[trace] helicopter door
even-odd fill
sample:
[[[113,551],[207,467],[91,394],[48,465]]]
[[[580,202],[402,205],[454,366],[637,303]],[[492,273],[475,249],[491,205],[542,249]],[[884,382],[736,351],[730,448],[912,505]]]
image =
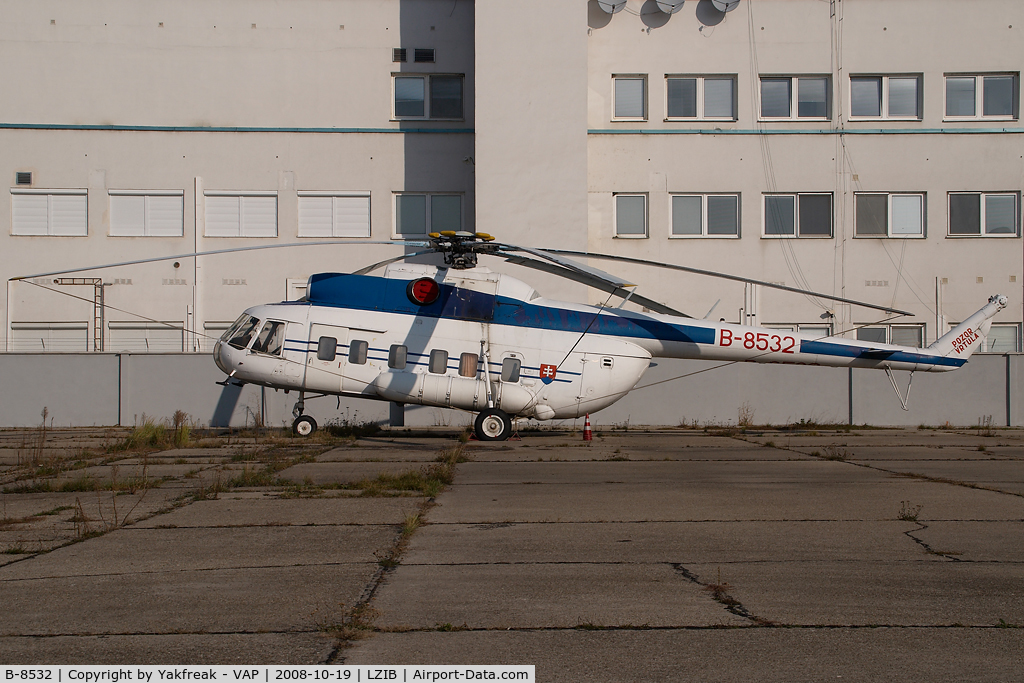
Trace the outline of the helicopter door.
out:
[[[349,328],[313,323],[310,328],[309,351],[307,356],[305,386],[306,391],[316,391],[328,393],[338,393],[342,391],[345,368],[347,363],[349,332]]]

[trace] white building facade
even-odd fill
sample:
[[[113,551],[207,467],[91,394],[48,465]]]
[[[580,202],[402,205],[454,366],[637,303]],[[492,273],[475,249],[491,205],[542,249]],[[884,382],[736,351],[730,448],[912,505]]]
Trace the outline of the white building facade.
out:
[[[1012,302],[995,320],[989,352],[1019,353],[1024,315],[1024,248],[1021,237],[1021,190],[1024,185],[1024,128],[1020,120],[1020,73],[1024,58],[1024,4],[1016,0],[743,0],[726,13],[707,0],[668,3],[628,0],[613,14],[595,0],[501,3],[448,0],[219,1],[42,0],[3,3],[0,167],[9,184],[0,213],[0,271],[7,286],[1,319],[6,352],[207,352],[213,339],[248,305],[300,297],[310,273],[354,270],[402,252],[401,246],[351,244],[359,240],[400,240],[443,229],[483,230],[511,243],[619,255],[697,267],[912,311],[915,317],[887,320],[870,310],[752,285],[596,261],[593,265],[632,278],[641,293],[695,316],[925,346],[999,292]],[[602,302],[605,296],[501,263],[486,263],[530,281],[547,295]],[[49,276],[51,271],[177,255],[166,261]],[[300,246],[193,257],[189,253],[285,244]]]

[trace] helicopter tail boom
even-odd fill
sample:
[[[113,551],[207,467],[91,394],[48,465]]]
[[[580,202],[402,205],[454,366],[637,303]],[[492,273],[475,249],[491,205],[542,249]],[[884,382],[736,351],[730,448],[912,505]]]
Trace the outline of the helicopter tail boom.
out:
[[[931,344],[928,349],[939,352],[945,357],[957,358],[967,360],[981,345],[981,340],[988,335],[993,317],[1007,305],[1007,297],[1003,295],[993,295],[989,300],[987,304],[963,322]]]

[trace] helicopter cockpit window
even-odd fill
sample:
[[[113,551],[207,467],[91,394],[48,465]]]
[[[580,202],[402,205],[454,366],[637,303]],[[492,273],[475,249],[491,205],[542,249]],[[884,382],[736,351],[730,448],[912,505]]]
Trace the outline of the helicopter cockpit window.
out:
[[[268,321],[263,327],[252,347],[252,352],[272,355],[281,355],[284,343],[285,323],[276,321]]]
[[[520,377],[521,363],[520,359],[508,357],[504,359],[502,363],[501,380],[504,382],[514,383],[519,381]]]
[[[231,346],[240,349],[245,349],[252,339],[254,333],[260,322],[257,318],[249,316],[243,316],[228,330],[222,338]]]

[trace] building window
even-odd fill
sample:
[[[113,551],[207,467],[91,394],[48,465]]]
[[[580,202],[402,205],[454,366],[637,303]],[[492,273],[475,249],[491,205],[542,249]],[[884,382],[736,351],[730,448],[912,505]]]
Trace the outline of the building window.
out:
[[[205,237],[277,237],[277,197],[275,192],[232,193],[224,192],[205,192]]]
[[[924,347],[924,325],[892,325],[890,326],[867,326],[859,327],[856,332],[857,340],[880,344],[890,344],[908,347],[920,348]]]
[[[832,237],[832,193],[803,193],[801,194],[776,194],[764,195],[764,237],[781,237],[826,238]]]
[[[1001,324],[994,323],[991,327],[990,331],[985,341],[983,352],[990,353],[1016,353],[1021,351],[1021,323]]]
[[[924,193],[908,194],[885,193],[855,193],[855,236],[860,237],[924,237]]]
[[[399,119],[435,119],[460,120],[464,118],[463,98],[464,77],[460,75],[445,75],[439,74],[419,75],[395,74],[393,79],[394,85],[394,118]]]
[[[720,120],[736,120],[736,76],[670,76],[666,78],[667,119]]]
[[[1004,119],[1013,119],[1018,117],[1019,91],[1019,74],[971,74],[966,75],[945,75],[945,117],[951,119],[981,119],[985,118]]]
[[[615,236],[629,238],[647,238],[647,196],[643,194],[615,194],[614,199],[614,214]]]
[[[888,119],[921,119],[921,76],[914,76],[853,76],[850,83],[851,89],[851,118]]]
[[[800,324],[774,323],[763,326],[768,329],[781,330],[792,332],[797,331],[802,334],[809,336],[816,340],[827,338],[832,335],[832,325],[810,324]]]
[[[827,120],[830,116],[830,78],[823,76],[803,76],[799,77],[760,77],[760,118],[765,119],[781,119],[786,120],[809,119]]]
[[[444,350],[432,350],[429,355],[428,372],[435,374],[445,374],[447,371],[448,353]]]
[[[638,75],[630,76],[613,76],[614,92],[614,109],[613,118],[627,120],[645,120],[647,116],[646,97],[646,76]]]
[[[370,237],[370,192],[346,193],[298,192],[298,236],[322,238],[339,237]]]
[[[672,218],[671,237],[739,237],[739,195],[697,194],[671,195],[671,214]]]
[[[10,322],[11,332],[9,351],[16,352],[86,352],[90,350],[90,336],[89,323],[82,321],[74,322]]]
[[[394,234],[395,238],[410,237],[421,237],[431,232],[452,231],[462,230],[462,196],[456,194],[396,193],[395,198],[395,211]]]
[[[12,234],[33,236],[88,236],[88,209],[87,190],[44,190],[12,189]]]
[[[107,350],[111,352],[131,352],[138,353],[161,352],[182,352],[187,349],[183,321],[151,322],[129,321],[109,321],[108,325],[108,337],[106,343]]]
[[[110,236],[179,237],[183,235],[183,191],[135,191],[109,190],[110,208]]]
[[[1019,235],[1018,228],[1018,193],[949,193],[949,236],[974,236],[1013,237]]]

